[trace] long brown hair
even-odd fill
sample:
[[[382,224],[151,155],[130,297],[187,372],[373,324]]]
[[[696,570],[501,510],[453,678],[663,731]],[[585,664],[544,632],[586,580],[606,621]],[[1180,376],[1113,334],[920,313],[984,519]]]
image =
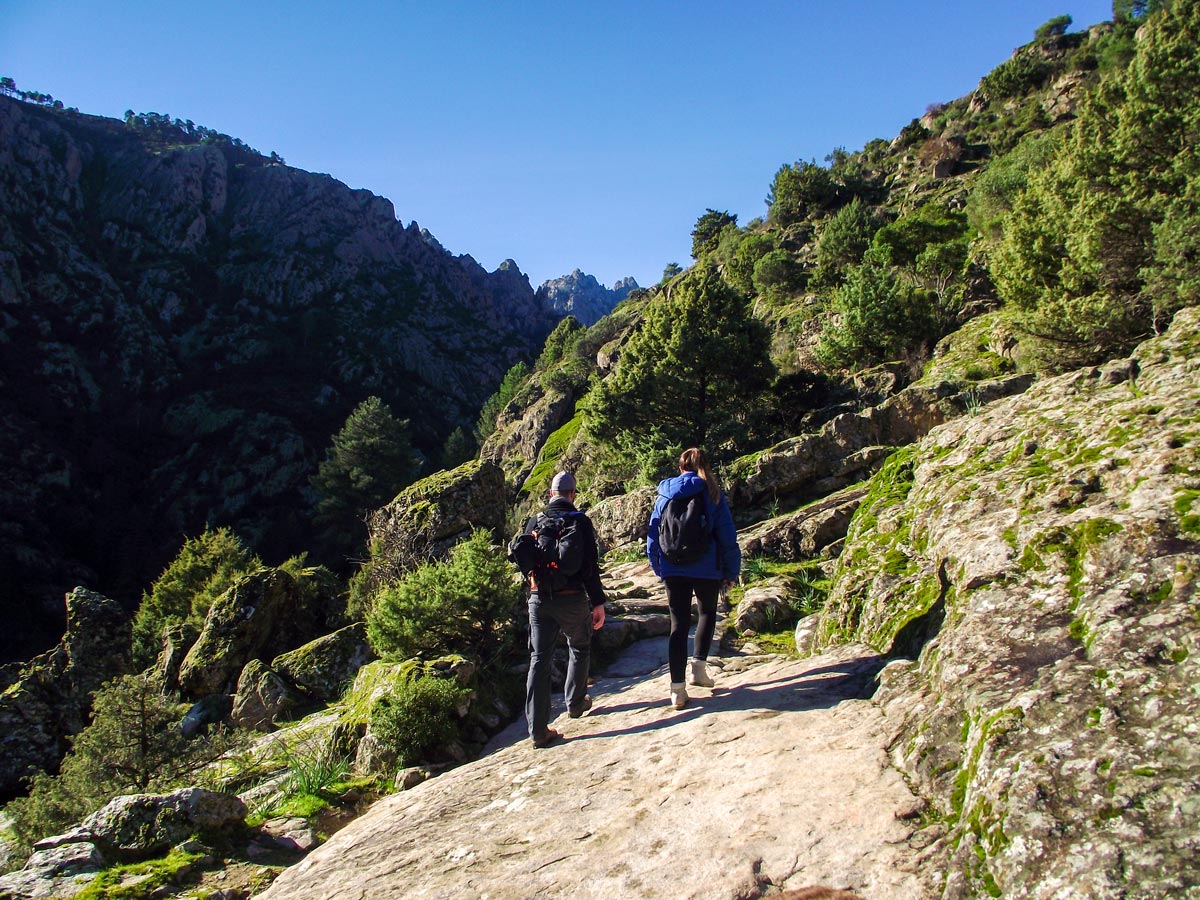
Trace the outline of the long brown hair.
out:
[[[720,487],[705,454],[701,449],[692,447],[683,451],[678,464],[681,471],[689,471],[696,474],[705,481],[710,499],[714,505],[720,501]]]

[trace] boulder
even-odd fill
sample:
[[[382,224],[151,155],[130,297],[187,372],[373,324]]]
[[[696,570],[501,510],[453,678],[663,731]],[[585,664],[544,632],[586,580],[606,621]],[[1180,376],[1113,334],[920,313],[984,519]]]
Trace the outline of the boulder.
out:
[[[770,630],[778,623],[793,616],[792,607],[789,601],[790,585],[788,579],[781,577],[772,577],[756,582],[745,590],[737,608],[734,627],[742,634],[757,633]]]
[[[0,877],[0,897],[21,900],[36,898],[70,898],[83,891],[87,886],[106,865],[106,861],[94,843],[86,840],[58,845],[47,846],[34,852],[22,868]]]
[[[478,528],[500,533],[505,527],[506,509],[504,474],[496,464],[483,458],[466,463],[450,471],[443,471],[410,485],[390,503],[373,514],[368,523],[370,544],[373,552],[369,584],[385,583],[431,559],[444,557],[452,547]]]
[[[67,629],[59,646],[33,659],[22,668],[19,677],[0,696],[0,800],[20,793],[23,780],[36,772],[56,770],[68,747],[69,739],[87,725],[92,693],[106,681],[131,671],[129,620],[118,603],[79,586],[65,596]]]
[[[114,861],[134,861],[154,856],[195,835],[203,837],[217,836],[244,825],[247,807],[236,795],[195,787],[189,787],[166,794],[139,794],[117,797],[100,810],[87,817],[77,829],[99,847],[105,858]]]
[[[281,721],[293,718],[297,712],[313,705],[312,699],[294,687],[288,679],[260,660],[252,660],[246,664],[239,676],[232,707],[231,719],[237,726],[251,730],[270,731]]]
[[[625,494],[606,499],[588,508],[587,513],[594,525],[601,554],[613,549],[632,543],[644,543],[647,536],[648,523],[656,498],[656,488],[643,485]]]
[[[264,569],[242,578],[212,604],[200,635],[180,665],[179,686],[185,695],[196,698],[218,693],[231,693],[245,664],[253,659],[269,659],[302,643],[301,636],[307,630],[304,640],[311,639],[314,625],[304,606],[305,598],[290,575],[279,569]]]
[[[368,642],[365,623],[355,623],[279,656],[272,661],[271,668],[314,700],[327,704],[337,701],[349,686],[360,668],[377,657]]]

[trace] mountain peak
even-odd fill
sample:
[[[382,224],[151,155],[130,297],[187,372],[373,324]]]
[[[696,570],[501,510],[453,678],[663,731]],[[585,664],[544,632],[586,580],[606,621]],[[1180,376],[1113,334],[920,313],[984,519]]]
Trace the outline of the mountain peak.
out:
[[[634,277],[626,277],[616,282],[612,289],[607,288],[593,276],[576,267],[570,274],[544,282],[537,290],[537,296],[545,306],[557,314],[575,316],[583,325],[591,325],[609,312],[639,286]]]

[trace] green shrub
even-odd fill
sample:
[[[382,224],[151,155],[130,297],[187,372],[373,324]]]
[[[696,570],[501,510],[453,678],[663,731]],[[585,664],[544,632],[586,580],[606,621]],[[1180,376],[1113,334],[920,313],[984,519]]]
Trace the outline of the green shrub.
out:
[[[1007,60],[983,78],[980,83],[981,92],[990,100],[1003,99],[1022,96],[1041,86],[1051,71],[1051,65],[1039,56],[1025,52],[1021,52]]]
[[[812,279],[813,285],[830,287],[840,280],[848,266],[859,264],[879,227],[869,207],[860,200],[856,198],[839,210],[825,223],[820,232],[817,250],[817,264]]]
[[[446,561],[426,563],[376,594],[367,618],[369,641],[381,657],[400,659],[419,657],[427,659],[457,654],[478,662],[482,668],[493,665],[508,655],[513,643],[513,621],[521,600],[521,587],[503,549],[493,545],[487,531],[475,530],[468,539],[453,548]]]
[[[457,710],[470,694],[469,690],[446,678],[432,677],[418,677],[402,686],[397,692],[378,701],[371,711],[370,730],[382,744],[395,752],[401,766],[413,765],[425,758],[429,752],[457,737]]]
[[[206,529],[200,536],[186,541],[176,557],[167,567],[143,597],[132,624],[133,655],[136,668],[144,668],[153,663],[161,648],[161,639],[164,626],[186,622],[201,625],[213,601],[231,587],[237,579],[263,566],[261,562],[229,528],[221,528],[215,531]]]
[[[559,322],[547,337],[544,343],[543,349],[535,364],[535,371],[545,372],[553,367],[557,363],[570,353],[584,328],[574,316],[568,315]]]

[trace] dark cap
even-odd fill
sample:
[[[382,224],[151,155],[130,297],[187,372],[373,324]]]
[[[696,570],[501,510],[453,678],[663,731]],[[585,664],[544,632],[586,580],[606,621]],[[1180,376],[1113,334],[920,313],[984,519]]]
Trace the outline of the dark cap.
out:
[[[564,471],[556,474],[553,479],[551,484],[550,491],[561,494],[576,491],[576,482],[574,476],[568,472]]]

